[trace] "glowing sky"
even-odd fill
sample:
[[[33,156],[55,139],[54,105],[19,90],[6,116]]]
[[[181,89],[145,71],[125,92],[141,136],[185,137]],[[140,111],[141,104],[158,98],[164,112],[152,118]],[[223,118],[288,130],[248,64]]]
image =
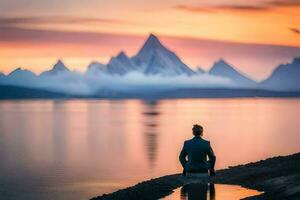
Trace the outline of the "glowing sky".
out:
[[[222,57],[242,71],[257,79],[261,79],[269,75],[276,65],[290,61],[293,57],[300,56],[300,0],[254,0],[250,1],[238,0],[214,0],[210,1],[188,0],[183,1],[175,0],[153,0],[149,1],[131,0],[91,0],[87,1],[75,0],[0,0],[0,71],[7,73],[18,66],[33,70],[38,73],[49,68],[58,58],[62,58],[70,68],[83,71],[92,60],[107,62],[109,58],[122,50],[126,51],[129,55],[134,55],[141,46],[149,33],[155,33],[167,47],[173,50],[191,67],[201,66],[207,70],[214,61]]]

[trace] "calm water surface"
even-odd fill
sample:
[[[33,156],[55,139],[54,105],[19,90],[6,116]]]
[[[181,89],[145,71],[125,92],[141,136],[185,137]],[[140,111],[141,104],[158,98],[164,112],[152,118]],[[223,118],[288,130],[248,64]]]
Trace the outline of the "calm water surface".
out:
[[[0,101],[0,199],[85,199],[131,185],[141,180],[182,171],[177,158],[183,142],[191,137],[191,128],[193,123],[201,123],[204,127],[204,137],[210,140],[217,156],[217,168],[223,168],[229,166],[258,160],[277,155],[286,155],[300,151],[299,136],[300,99],[200,99],[166,100],[154,102],[150,102],[135,100],[113,101],[99,100],[75,100],[7,101]]]

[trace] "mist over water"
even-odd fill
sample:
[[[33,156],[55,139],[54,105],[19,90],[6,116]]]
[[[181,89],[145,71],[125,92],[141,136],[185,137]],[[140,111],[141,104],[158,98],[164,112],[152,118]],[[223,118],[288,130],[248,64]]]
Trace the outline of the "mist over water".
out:
[[[124,75],[113,75],[102,73],[93,74],[74,72],[66,72],[55,75],[43,76],[10,76],[0,79],[0,84],[6,84],[10,85],[44,89],[57,92],[61,92],[69,94],[80,95],[92,95],[107,91],[126,92],[135,92],[135,93],[151,91],[161,91],[173,89],[192,88],[214,88],[218,87],[227,88],[238,87],[231,79],[207,74],[202,74],[190,76],[185,75],[173,76],[152,75],[148,75],[138,72],[130,72]]]

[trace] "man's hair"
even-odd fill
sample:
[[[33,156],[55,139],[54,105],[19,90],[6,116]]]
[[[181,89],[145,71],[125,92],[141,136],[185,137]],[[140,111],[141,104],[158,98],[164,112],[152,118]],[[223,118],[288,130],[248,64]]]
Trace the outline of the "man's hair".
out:
[[[202,136],[203,134],[203,127],[201,125],[195,124],[195,126],[194,124],[192,129],[193,131],[193,135],[198,136]]]

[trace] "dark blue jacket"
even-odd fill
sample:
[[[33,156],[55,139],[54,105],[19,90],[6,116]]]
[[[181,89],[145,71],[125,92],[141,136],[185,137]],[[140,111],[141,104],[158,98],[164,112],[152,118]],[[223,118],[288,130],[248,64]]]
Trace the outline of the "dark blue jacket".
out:
[[[191,139],[184,142],[184,145],[180,154],[179,159],[182,165],[186,172],[195,173],[207,173],[209,169],[210,170],[214,170],[214,167],[216,158],[210,144],[210,142],[205,140],[198,136],[195,136],[195,137]],[[206,160],[208,156],[209,160]]]

